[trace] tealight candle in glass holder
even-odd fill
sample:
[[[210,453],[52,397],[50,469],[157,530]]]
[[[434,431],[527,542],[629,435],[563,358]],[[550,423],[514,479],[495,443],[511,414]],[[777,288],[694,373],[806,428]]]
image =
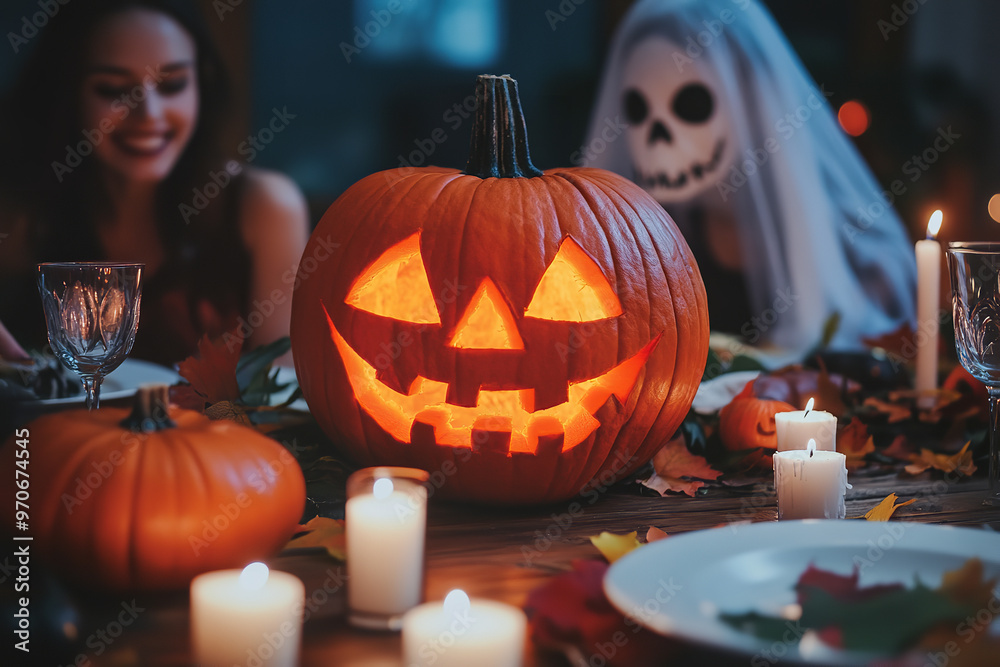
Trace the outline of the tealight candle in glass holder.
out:
[[[345,510],[349,619],[352,625],[369,629],[398,630],[402,628],[402,614],[422,602],[423,597],[427,491],[428,472],[416,469],[396,467],[375,467],[360,470],[351,475],[347,482],[347,498]]]

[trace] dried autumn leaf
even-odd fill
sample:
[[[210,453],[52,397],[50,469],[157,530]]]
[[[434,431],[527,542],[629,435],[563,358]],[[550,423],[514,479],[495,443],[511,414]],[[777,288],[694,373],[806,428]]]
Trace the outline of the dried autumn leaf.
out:
[[[877,337],[862,338],[862,342],[871,349],[879,348],[900,359],[912,361],[915,357],[916,347],[914,340],[915,333],[908,322],[897,329]]]
[[[633,618],[626,619],[608,600],[603,589],[603,578],[609,566],[601,560],[573,561],[572,571],[549,579],[529,593],[524,607],[528,614],[531,639],[535,645],[581,656],[602,656],[602,664],[612,667],[654,667],[669,663],[678,646],[670,640],[640,627]],[[580,664],[588,661],[584,658]]]
[[[846,409],[842,395],[852,395],[861,390],[861,384],[835,374],[828,374],[824,366],[821,370],[809,369],[797,365],[784,368],[759,377],[753,382],[753,392],[757,397],[786,402],[800,409],[804,409],[810,397],[814,399],[814,409],[824,410],[836,415],[842,414]]]
[[[863,517],[869,521],[889,521],[896,510],[901,507],[914,503],[918,499],[914,498],[896,505],[897,495],[892,493],[881,501],[878,505],[867,512]]]
[[[841,575],[833,572],[820,569],[811,564],[800,577],[795,587],[798,603],[803,606],[809,602],[809,593],[814,590],[822,590],[838,601],[847,602],[860,602],[894,591],[905,590],[903,584],[897,583],[872,585],[865,587],[860,587],[860,569],[855,565],[851,575]]]
[[[698,480],[716,480],[722,473],[712,468],[704,457],[691,454],[686,445],[683,437],[675,437],[666,443],[654,456],[653,461],[654,473],[649,479],[639,482],[665,496],[668,491],[681,492],[693,497],[698,489],[704,486],[704,482]]]
[[[320,547],[325,548],[332,557],[342,561],[346,561],[346,538],[344,530],[345,521],[316,516],[305,524],[297,527],[296,533],[305,533],[293,538],[284,549],[309,548]]]
[[[944,573],[939,590],[958,603],[965,604],[978,609],[985,609],[989,607],[998,578],[983,580],[984,570],[982,561],[978,558],[971,558],[958,569]]]
[[[885,456],[893,458],[899,461],[910,461],[916,452],[906,435],[900,434],[895,437],[889,447],[880,452]]]
[[[205,334],[198,343],[198,355],[189,357],[179,364],[178,371],[191,385],[192,389],[209,403],[216,403],[220,401],[236,401],[240,399],[240,392],[236,376],[236,369],[242,346],[241,338],[235,337],[241,342],[231,347],[220,340],[213,343]]]
[[[936,635],[941,628],[953,629],[976,608],[965,601],[955,600],[944,590],[933,590],[918,582],[911,589],[896,583],[859,587],[859,569],[857,565],[850,577],[809,566],[794,588],[802,612],[796,625],[803,630],[812,630],[825,644],[837,648],[871,653],[886,657],[897,656],[930,635]],[[751,633],[765,640],[789,642],[787,620],[780,617],[764,615],[756,611],[737,614],[720,613],[720,620],[739,630]],[[969,582],[976,575],[972,570],[968,576]]]
[[[887,415],[888,424],[897,423],[905,420],[911,418],[913,414],[912,409],[909,405],[902,403],[895,403],[883,401],[875,397],[869,397],[864,400],[863,405],[868,407],[872,407],[880,413]]]
[[[210,420],[229,420],[248,427],[253,426],[245,411],[239,406],[228,400],[224,400],[212,404],[205,408],[204,413]]]
[[[875,451],[873,438],[868,433],[867,426],[855,416],[848,425],[838,431],[837,438],[837,450],[846,456],[846,465],[849,470],[853,470],[864,465],[866,455]]]
[[[647,543],[649,543],[663,539],[667,538],[668,534],[664,531],[654,526],[650,526],[648,530],[646,535],[646,539]]]
[[[622,535],[602,531],[598,536],[592,536],[589,538],[591,542],[601,553],[609,563],[613,563],[626,554],[642,545],[637,538],[637,531]]]
[[[960,475],[971,476],[977,469],[972,459],[972,453],[968,450],[972,441],[968,441],[959,453],[951,455],[933,453],[930,449],[922,448],[919,454],[913,456],[911,464],[905,467],[906,472],[912,475],[918,475],[929,469],[935,469],[950,473],[954,472]]]

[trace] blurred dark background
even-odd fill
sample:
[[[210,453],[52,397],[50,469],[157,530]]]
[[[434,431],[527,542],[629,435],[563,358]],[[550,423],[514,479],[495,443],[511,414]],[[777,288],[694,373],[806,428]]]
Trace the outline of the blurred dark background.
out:
[[[358,179],[374,171],[406,164],[463,167],[471,125],[465,109],[477,72],[509,73],[519,80],[536,164],[541,167],[568,166],[581,146],[607,48],[614,29],[632,0],[399,0],[398,4],[387,0],[199,0],[229,63],[238,98],[229,131],[234,152],[247,135],[265,127],[276,108],[294,116],[288,127],[254,157],[254,163],[291,174],[308,195],[314,224],[336,197]],[[989,218],[987,202],[1000,187],[1000,175],[992,157],[999,150],[1000,88],[994,82],[1000,48],[994,34],[1000,25],[1000,4],[993,0],[769,0],[765,1],[817,82],[833,93],[833,107],[857,99],[869,110],[869,127],[854,139],[884,187],[902,179],[906,189],[894,202],[914,237],[922,236],[930,211],[941,207],[946,215],[941,240],[1000,239],[1000,226]],[[24,22],[41,10],[38,0],[5,0],[0,11],[3,34],[20,33]],[[932,147],[939,130],[949,126],[960,137],[915,179],[911,158]],[[8,84],[31,46],[14,53],[9,43],[0,47],[0,85]]]

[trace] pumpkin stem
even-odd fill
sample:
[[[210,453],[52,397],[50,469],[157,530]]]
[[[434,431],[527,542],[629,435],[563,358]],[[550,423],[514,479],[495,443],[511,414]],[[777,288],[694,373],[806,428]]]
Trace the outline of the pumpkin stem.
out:
[[[169,389],[166,384],[141,386],[136,392],[134,399],[133,409],[130,415],[119,423],[122,427],[135,432],[149,432],[176,427],[176,423],[169,417]]]
[[[486,179],[490,177],[511,178],[541,176],[543,172],[533,165],[530,158],[525,122],[518,95],[516,81],[508,75],[478,75],[476,85],[476,109],[471,140],[470,156],[464,173]]]

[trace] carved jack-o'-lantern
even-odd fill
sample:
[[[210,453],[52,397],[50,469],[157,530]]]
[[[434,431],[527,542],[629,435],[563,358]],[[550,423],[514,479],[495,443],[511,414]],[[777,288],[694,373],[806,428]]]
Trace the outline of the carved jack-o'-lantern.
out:
[[[707,355],[708,322],[703,284],[687,247],[661,207],[633,183],[606,171],[591,169],[536,170],[531,164],[515,84],[509,77],[480,77],[472,154],[466,173],[442,168],[398,169],[374,174],[355,184],[332,205],[313,233],[303,260],[294,299],[291,335],[297,373],[306,400],[320,425],[358,462],[413,466],[429,470],[444,495],[498,503],[526,503],[562,499],[619,478],[645,463],[680,424],[693,399]]]

